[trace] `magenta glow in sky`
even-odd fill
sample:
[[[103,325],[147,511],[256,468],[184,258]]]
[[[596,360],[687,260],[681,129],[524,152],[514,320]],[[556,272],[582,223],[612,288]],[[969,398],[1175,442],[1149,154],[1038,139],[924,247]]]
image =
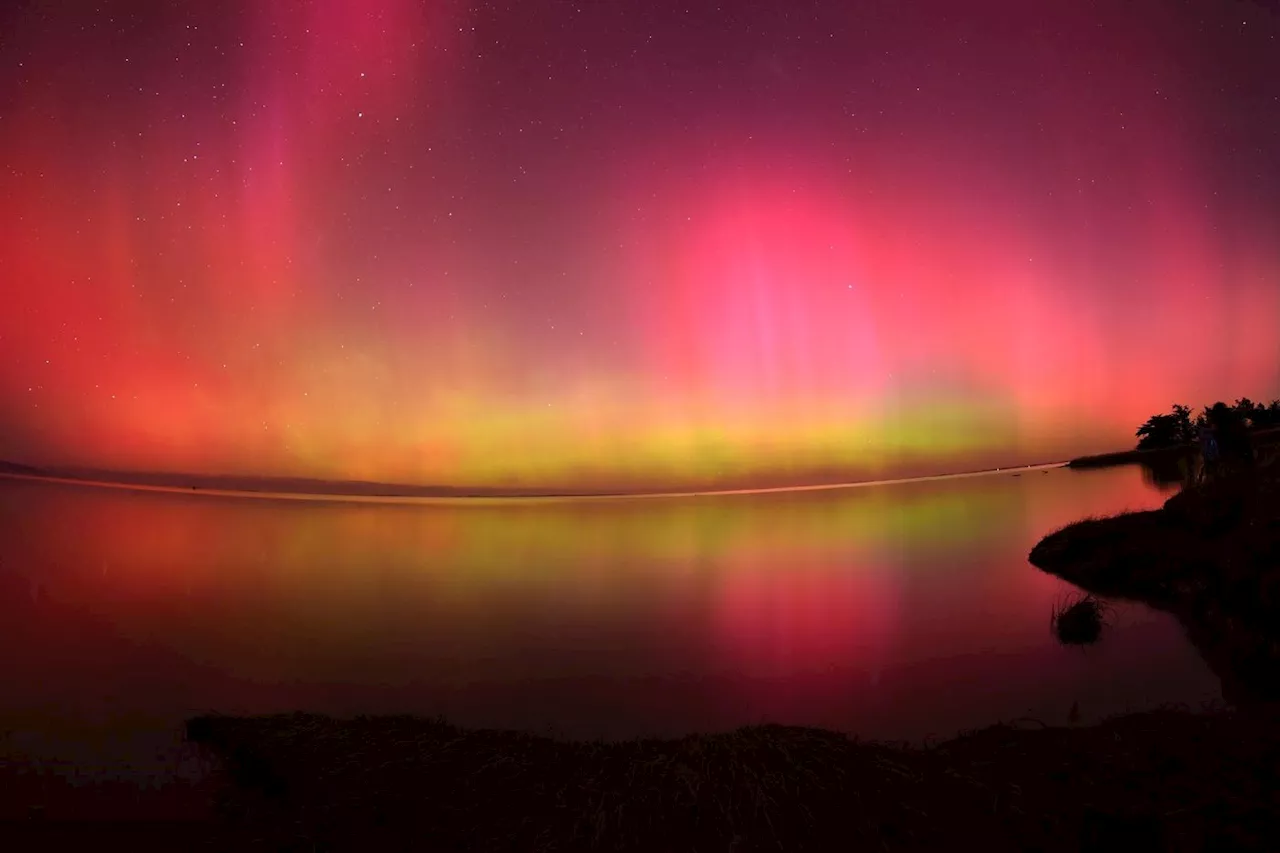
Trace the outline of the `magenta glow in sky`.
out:
[[[44,463],[205,473],[272,474],[479,486],[628,488],[690,484],[773,484],[1039,461],[1132,444],[1134,426],[1172,403],[1280,395],[1277,336],[1280,326],[1280,21],[1265,4],[1059,4],[918,2],[707,4],[296,2],[32,4],[2,13],[0,140],[0,355],[0,456]]]

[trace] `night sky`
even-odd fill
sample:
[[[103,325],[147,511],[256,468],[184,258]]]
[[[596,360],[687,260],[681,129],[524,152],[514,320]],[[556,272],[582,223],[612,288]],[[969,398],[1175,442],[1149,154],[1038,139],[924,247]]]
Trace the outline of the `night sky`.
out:
[[[1173,403],[1280,397],[1280,14],[1275,3],[778,0],[736,3],[599,0],[470,5],[444,0],[210,0],[206,2],[4,3],[0,27],[0,457],[38,463],[141,470],[362,479],[461,486],[633,488],[687,484],[776,484],[1029,463],[1133,445],[1136,424]]]

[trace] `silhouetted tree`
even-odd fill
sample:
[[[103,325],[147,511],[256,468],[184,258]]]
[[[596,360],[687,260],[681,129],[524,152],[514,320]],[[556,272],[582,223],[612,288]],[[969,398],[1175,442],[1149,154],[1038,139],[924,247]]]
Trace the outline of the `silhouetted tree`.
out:
[[[1236,400],[1232,407],[1231,407],[1239,417],[1243,421],[1249,425],[1254,425],[1253,421],[1255,414],[1255,405],[1248,397],[1243,397]]]
[[[1154,415],[1138,428],[1136,434],[1139,439],[1138,450],[1158,449],[1180,445],[1180,428],[1177,417],[1171,414]]]
[[[1214,431],[1223,460],[1232,463],[1251,462],[1253,458],[1251,438],[1246,419],[1240,412],[1239,407],[1230,407],[1219,401],[1207,410],[1207,415],[1210,426]]]
[[[1177,431],[1177,436],[1179,443],[1190,443],[1196,440],[1197,430],[1192,418],[1192,409],[1187,406],[1175,403],[1172,407],[1172,414],[1175,419]]]
[[[1193,442],[1196,436],[1196,427],[1192,420],[1190,407],[1179,404],[1173,404],[1171,413],[1155,415],[1137,429],[1136,434],[1139,439],[1138,449],[1142,450],[1172,447]]]
[[[1253,410],[1249,417],[1250,422],[1253,427],[1259,429],[1280,426],[1280,400],[1274,400],[1269,404],[1257,403],[1253,405]]]
[[[1264,408],[1260,403],[1255,412],[1255,419],[1260,418],[1262,423],[1255,424],[1261,427],[1271,427],[1280,426],[1280,400],[1274,400]]]
[[[1193,408],[1174,403],[1169,414],[1155,414],[1137,429],[1139,450],[1157,449],[1194,444],[1201,428],[1212,429],[1224,457],[1252,458],[1251,429],[1280,427],[1280,400],[1274,400],[1269,404],[1256,403],[1243,396],[1231,405],[1220,402],[1204,406],[1200,413],[1193,417]]]

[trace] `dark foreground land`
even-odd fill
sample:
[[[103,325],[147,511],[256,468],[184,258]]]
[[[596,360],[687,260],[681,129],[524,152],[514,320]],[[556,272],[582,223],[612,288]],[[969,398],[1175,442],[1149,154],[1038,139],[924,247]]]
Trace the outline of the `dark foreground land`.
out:
[[[762,725],[722,734],[608,743],[566,742],[517,732],[463,729],[438,721],[407,717],[332,718],[302,714],[259,717],[204,716],[187,721],[187,735],[218,763],[210,779],[196,785],[141,789],[120,784],[77,784],[70,767],[53,774],[16,774],[0,760],[0,841],[6,850],[123,849],[134,851],[207,850],[640,851],[903,850],[1273,850],[1280,833],[1280,707],[1260,704],[1237,710],[1160,710],[1116,717],[1090,727],[1047,727],[1030,720],[998,725],[923,748],[861,742],[830,731]]]
[[[446,723],[407,717],[336,719],[301,714],[250,718],[207,716],[188,721],[188,736],[222,759],[210,814],[145,830],[55,827],[36,819],[0,828],[8,839],[48,849],[127,840],[128,849],[550,851],[954,850],[1272,850],[1280,829],[1277,770],[1280,760],[1280,709],[1258,706],[1244,710],[1197,713],[1172,709],[1122,716],[1085,728],[1046,728],[1031,721],[992,727],[923,749],[859,742],[829,731],[777,726],[752,727],[717,735],[610,743],[573,743],[511,732],[460,729]]]
[[[396,716],[342,720],[306,715],[241,718],[211,716],[190,720],[187,734],[223,758],[225,773],[211,818],[158,829],[156,839],[191,849],[262,850],[707,850],[992,850],[1155,849],[1267,850],[1279,831],[1276,769],[1280,754],[1280,712],[1257,708],[1196,714],[1172,709],[1119,717],[1089,728],[1045,728],[1033,723],[996,726],[921,750],[861,742],[821,730],[767,726],[678,740],[572,744],[519,733],[460,729],[441,722]],[[12,829],[29,844],[42,840],[37,821]],[[165,849],[138,836],[132,849]]]
[[[1280,460],[1271,452],[1260,465],[1241,465],[1228,474],[1183,490],[1157,510],[1082,521],[1049,535],[1032,550],[1030,562],[1097,595],[1137,600],[1175,614],[1189,637],[1222,681],[1224,697],[1246,715],[1271,713],[1280,697]],[[1259,783],[1269,787],[1271,802],[1280,804],[1280,760],[1268,735],[1253,726],[1245,726],[1232,738],[1239,749],[1255,749],[1263,761],[1256,766]]]

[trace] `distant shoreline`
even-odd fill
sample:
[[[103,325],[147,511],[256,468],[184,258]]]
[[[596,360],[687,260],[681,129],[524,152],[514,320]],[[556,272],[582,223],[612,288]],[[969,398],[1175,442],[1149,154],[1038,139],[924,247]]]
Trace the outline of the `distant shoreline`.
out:
[[[1074,469],[1082,469],[1108,467],[1140,463],[1144,461],[1167,461],[1196,451],[1194,445],[1184,445],[1168,448],[1121,451],[1086,456],[1075,458],[1066,463],[1066,467]]]
[[[967,478],[1006,473],[1011,474],[1065,467],[1066,463],[1058,461],[1032,465],[933,475],[835,483],[736,489],[703,489],[627,492],[508,492],[360,483],[350,484],[365,490],[340,491],[341,483],[317,482],[314,490],[287,487],[296,481],[281,480],[276,488],[269,488],[273,481],[263,480],[264,488],[233,488],[216,484],[226,480],[192,475],[192,482],[143,482],[128,479],[130,475],[123,473],[116,475],[122,479],[100,479],[0,462],[0,478],[103,488],[208,496],[328,502],[428,504],[435,503],[492,503],[706,497],[837,490]],[[172,475],[175,481],[183,475]]]
[[[284,499],[386,502],[400,501],[563,500],[696,497],[831,490],[930,481],[1057,468],[1088,469],[1145,463],[1164,464],[1198,451],[1195,444],[1144,450],[1133,449],[1081,456],[1068,460],[940,474],[850,481],[742,488],[721,487],[628,491],[579,491],[529,488],[523,489],[415,485],[361,481],[338,481],[283,477],[239,477],[227,475],[173,474],[47,468],[0,460],[0,478],[35,480],[92,486],[235,497],[257,497]],[[1256,444],[1280,443],[1280,426],[1251,432]]]

